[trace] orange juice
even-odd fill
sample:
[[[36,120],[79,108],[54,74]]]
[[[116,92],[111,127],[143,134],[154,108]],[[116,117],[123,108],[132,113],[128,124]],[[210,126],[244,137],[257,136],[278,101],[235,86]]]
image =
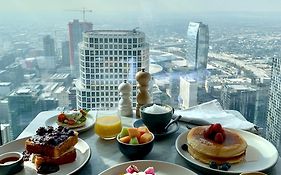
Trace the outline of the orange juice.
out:
[[[101,138],[106,139],[113,139],[120,133],[122,128],[121,123],[121,121],[119,117],[117,116],[101,116],[103,117],[98,117],[95,123],[95,133],[101,137]]]

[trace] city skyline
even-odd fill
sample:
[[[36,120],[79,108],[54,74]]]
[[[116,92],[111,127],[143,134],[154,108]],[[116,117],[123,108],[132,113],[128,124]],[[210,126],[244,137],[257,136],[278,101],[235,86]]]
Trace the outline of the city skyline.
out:
[[[93,29],[124,29],[131,30],[136,27],[141,27],[137,30],[144,31],[150,44],[152,49],[162,51],[157,57],[159,66],[164,69],[155,76],[157,86],[165,103],[170,103],[172,94],[176,96],[172,100],[177,102],[177,95],[169,85],[176,82],[173,80],[167,83],[165,77],[171,78],[181,71],[181,57],[184,57],[187,25],[191,21],[201,21],[209,26],[210,38],[210,47],[208,65],[208,71],[214,74],[209,80],[210,94],[215,97],[220,98],[216,93],[220,92],[219,86],[223,84],[242,84],[246,86],[264,84],[254,80],[258,78],[250,73],[252,69],[247,68],[255,67],[269,75],[268,71],[270,66],[271,58],[280,54],[281,36],[278,25],[280,26],[278,16],[274,16],[268,20],[261,20],[260,16],[255,16],[254,13],[248,13],[248,16],[241,13],[232,12],[234,18],[230,13],[226,12],[229,16],[210,16],[204,16],[205,13],[214,13],[212,12],[191,12],[194,14],[189,16],[184,13],[180,15],[171,9],[164,15],[154,12],[152,8],[142,8],[135,15],[122,18],[130,12],[128,10],[123,13],[114,12],[106,14],[97,12],[95,13],[86,13],[86,20],[93,23]],[[81,11],[77,12],[69,12],[60,9],[52,14],[43,11],[42,15],[35,16],[34,14],[41,14],[35,11],[19,12],[21,14],[27,14],[26,19],[30,17],[35,20],[26,20],[21,21],[21,17],[11,20],[8,17],[6,20],[9,24],[0,27],[0,40],[1,48],[0,52],[5,56],[13,51],[12,59],[18,64],[31,63],[27,70],[24,66],[24,72],[21,76],[25,75],[24,83],[36,84],[40,81],[51,81],[44,78],[55,73],[52,71],[63,72],[69,71],[58,63],[56,69],[46,73],[48,71],[34,66],[39,57],[43,59],[40,54],[43,49],[42,37],[48,34],[55,39],[56,48],[60,48],[59,44],[67,40],[67,24],[75,19],[81,20],[82,16]],[[64,85],[66,90],[71,87],[60,82],[55,88],[60,88]],[[6,77],[9,72],[5,70],[6,74],[2,73],[3,80],[8,81],[12,81]],[[265,99],[261,95],[259,104],[257,103],[257,107],[264,104]],[[83,8],[78,7],[72,10],[80,10]],[[76,93],[71,93],[73,100]],[[260,110],[256,113],[264,115]],[[243,20],[232,20],[235,19],[240,19],[241,15]],[[39,86],[46,87],[43,83]],[[59,59],[60,53],[56,53]],[[7,69],[3,65],[2,70]],[[60,104],[64,104],[62,98]],[[216,24],[226,22],[222,25]],[[85,9],[92,9],[89,6]],[[210,99],[206,95],[206,100]],[[1,15],[6,12],[0,12]],[[260,14],[269,14],[261,12]],[[47,15],[48,19],[44,20]],[[111,14],[119,14],[115,16]],[[220,20],[224,17],[224,21]]]

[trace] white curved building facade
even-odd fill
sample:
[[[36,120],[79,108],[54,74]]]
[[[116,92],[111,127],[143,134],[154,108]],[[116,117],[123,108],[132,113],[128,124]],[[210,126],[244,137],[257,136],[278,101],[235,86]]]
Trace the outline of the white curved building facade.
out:
[[[134,30],[94,30],[83,33],[83,42],[80,43],[79,47],[80,53],[79,58],[80,76],[76,83],[77,108],[89,109],[110,108],[118,106],[119,96],[118,87],[120,83],[126,80],[132,85],[132,101],[134,108],[136,104],[136,84],[135,75],[142,67],[149,71],[149,46],[146,42],[145,34],[142,32]]]

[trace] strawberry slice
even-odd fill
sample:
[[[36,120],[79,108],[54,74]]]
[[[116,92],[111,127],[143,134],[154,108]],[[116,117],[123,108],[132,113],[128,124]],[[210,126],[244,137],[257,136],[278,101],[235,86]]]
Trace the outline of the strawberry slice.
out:
[[[75,124],[75,120],[69,119],[67,122],[68,125],[74,125]]]
[[[155,171],[153,167],[149,167],[143,172],[146,174],[152,175],[156,175],[155,172]]]
[[[59,122],[63,122],[66,118],[66,117],[64,113],[60,113],[62,114],[59,114],[57,118]]]

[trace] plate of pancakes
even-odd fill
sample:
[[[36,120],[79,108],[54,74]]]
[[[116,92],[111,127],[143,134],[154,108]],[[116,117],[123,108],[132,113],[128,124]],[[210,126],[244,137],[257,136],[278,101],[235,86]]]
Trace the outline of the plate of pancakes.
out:
[[[278,152],[273,144],[258,135],[242,130],[223,128],[222,133],[218,134],[220,136],[213,136],[211,139],[206,136],[206,130],[212,126],[199,126],[181,133],[178,137],[175,144],[177,152],[192,166],[201,171],[210,174],[212,171],[212,174],[238,174],[246,172],[266,171],[275,165],[278,159]],[[230,165],[225,171],[221,168],[224,163]],[[215,162],[215,168],[209,165]]]

